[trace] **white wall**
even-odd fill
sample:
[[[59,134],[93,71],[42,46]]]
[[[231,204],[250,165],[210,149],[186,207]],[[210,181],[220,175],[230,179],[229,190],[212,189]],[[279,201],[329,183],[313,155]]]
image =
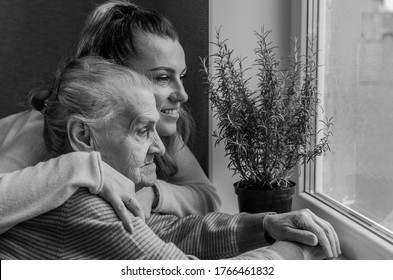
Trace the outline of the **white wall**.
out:
[[[210,42],[215,41],[215,30],[221,26],[221,38],[229,38],[229,44],[231,48],[236,50],[236,54],[241,57],[248,57],[247,61],[250,66],[253,62],[254,56],[253,51],[257,45],[254,31],[260,31],[262,26],[265,26],[265,30],[273,30],[269,38],[281,49],[278,53],[278,57],[285,56],[289,48],[291,29],[291,6],[299,1],[292,0],[210,0],[209,14]],[[222,201],[222,212],[233,213],[238,212],[237,199],[234,192],[233,183],[240,179],[237,177],[232,177],[233,173],[227,168],[228,161],[224,156],[225,153],[222,144],[215,146],[215,138],[211,137],[209,147],[210,171],[209,169],[210,179],[217,188]],[[210,126],[210,132],[216,129],[217,120],[212,119]],[[210,48],[210,54],[214,51],[212,44]],[[252,75],[256,72],[251,70],[248,74]],[[255,88],[256,81],[250,85]]]

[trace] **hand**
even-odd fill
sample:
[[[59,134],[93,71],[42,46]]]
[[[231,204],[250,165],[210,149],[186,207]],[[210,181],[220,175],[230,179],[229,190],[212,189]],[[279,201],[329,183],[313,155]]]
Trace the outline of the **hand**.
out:
[[[145,216],[142,205],[135,197],[135,186],[133,182],[120,173],[104,162],[103,163],[104,182],[103,187],[101,191],[98,195],[110,203],[117,214],[123,223],[125,227],[129,232],[133,233],[133,226],[127,208],[136,216],[142,218],[140,219],[145,220]]]
[[[327,258],[337,257],[341,252],[338,236],[332,226],[326,221],[318,217],[308,209],[304,209],[302,210],[294,211],[282,214],[270,215],[265,216],[264,221],[265,230],[276,240],[282,240],[293,241],[307,245],[312,246],[320,245]]]

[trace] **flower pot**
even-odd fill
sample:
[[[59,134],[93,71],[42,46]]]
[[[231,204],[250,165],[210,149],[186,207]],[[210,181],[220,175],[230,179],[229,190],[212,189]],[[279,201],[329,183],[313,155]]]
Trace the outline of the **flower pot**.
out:
[[[283,213],[291,211],[292,204],[292,200],[294,193],[296,184],[290,180],[291,187],[287,189],[277,190],[268,190],[270,191],[248,189],[239,187],[241,185],[241,181],[234,184],[235,189],[235,193],[237,194],[239,209],[240,212],[255,213],[268,212],[272,212]]]

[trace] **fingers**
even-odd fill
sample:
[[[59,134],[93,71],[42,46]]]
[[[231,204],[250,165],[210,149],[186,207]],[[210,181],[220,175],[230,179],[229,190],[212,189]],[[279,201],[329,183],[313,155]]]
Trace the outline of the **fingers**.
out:
[[[327,222],[325,223],[328,230],[327,234],[332,245],[334,257],[338,257],[341,253],[340,245],[338,237],[335,231],[331,225],[329,225],[331,224]]]
[[[288,240],[294,241],[300,243],[310,246],[316,246],[318,243],[318,238],[313,232],[305,230],[297,229],[290,229],[292,230],[288,231]]]
[[[322,248],[327,257],[331,258],[334,257],[333,252],[333,248],[329,238],[324,229],[317,224],[314,227],[313,231],[317,237],[318,238],[318,242],[319,244]]]
[[[135,197],[128,195],[128,199],[124,199],[124,201],[117,196],[112,194],[109,194],[104,197],[110,203],[126,229],[132,234],[134,230],[130,214],[128,210],[130,210],[135,216],[140,217],[145,222],[145,216],[140,203]]]
[[[293,230],[293,235],[292,239],[300,243],[314,247],[319,246],[321,247],[326,257],[331,258],[335,256],[334,244],[331,243],[331,241],[326,233],[320,226],[317,225],[311,226],[306,230]]]
[[[307,209],[296,211],[296,212],[292,221],[295,229],[302,229],[310,232],[314,234],[317,238],[319,244],[328,258],[338,257],[341,252],[337,234],[331,225],[326,221],[320,218],[313,213]],[[306,244],[308,243],[304,243],[302,240],[302,243]]]
[[[102,190],[97,194],[111,204],[116,213],[121,220],[127,230],[132,233],[133,232],[133,228],[130,214],[128,210],[130,210],[135,216],[139,217],[143,220],[145,220],[145,215],[141,204],[135,197],[135,186],[133,182],[104,162],[103,163],[103,167],[104,173]]]
[[[327,222],[327,224],[330,228],[330,232],[332,233],[334,239],[334,243],[336,244],[337,257],[342,254],[341,249],[340,242],[337,234],[333,227],[332,227],[330,223]]]
[[[313,231],[316,235],[318,237],[319,243],[322,247],[323,251],[326,253],[328,258],[338,257],[341,253],[341,251],[338,237],[336,233],[331,224],[324,220],[320,218],[310,211],[309,210],[312,220],[312,225],[313,223],[315,228]]]
[[[131,218],[123,202],[119,199],[112,198],[114,199],[108,199],[109,202],[112,206],[118,216],[122,222],[125,228],[132,234],[134,231],[133,225],[131,219]]]
[[[273,237],[278,240],[283,240],[294,241],[311,246],[315,246],[319,244],[327,258],[338,257],[341,253],[340,245],[338,237],[332,226],[326,221],[318,217],[309,210],[304,209],[283,214],[279,214],[265,217],[266,223],[266,228]]]
[[[331,250],[332,254],[332,256],[327,256],[330,257],[338,257],[341,253],[340,245],[338,237],[335,231],[331,225],[331,224],[315,216],[314,219],[315,223],[319,225],[322,231],[320,234],[326,236],[327,241],[329,242],[325,245],[320,242],[321,245],[325,252],[326,251],[327,251],[325,247],[329,246]]]
[[[340,255],[342,254],[340,242],[338,236],[336,232],[334,230],[334,235],[336,242],[338,250],[337,252],[339,256]]]
[[[144,222],[145,220],[145,216],[142,205],[141,204],[135,197],[131,196],[129,200],[128,200],[124,203],[127,208],[134,214],[134,216],[141,218]]]
[[[111,204],[115,211],[118,216],[127,230],[132,234],[134,230],[131,218],[128,211],[129,210],[136,216],[142,218],[140,219],[145,220],[145,216],[141,205],[138,200],[134,197],[132,197],[125,202],[124,202],[113,197],[111,198],[113,199],[108,198],[108,200]]]

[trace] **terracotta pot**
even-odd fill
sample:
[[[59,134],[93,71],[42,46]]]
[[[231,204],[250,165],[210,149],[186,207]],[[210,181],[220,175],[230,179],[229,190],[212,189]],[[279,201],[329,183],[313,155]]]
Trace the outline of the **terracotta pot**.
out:
[[[269,191],[255,190],[237,187],[242,183],[241,181],[234,184],[235,189],[235,193],[237,194],[239,209],[240,212],[255,213],[268,212],[272,212],[283,213],[291,211],[292,205],[292,200],[295,190],[295,183],[291,181],[289,182],[293,185],[290,188],[282,190],[275,190]]]

